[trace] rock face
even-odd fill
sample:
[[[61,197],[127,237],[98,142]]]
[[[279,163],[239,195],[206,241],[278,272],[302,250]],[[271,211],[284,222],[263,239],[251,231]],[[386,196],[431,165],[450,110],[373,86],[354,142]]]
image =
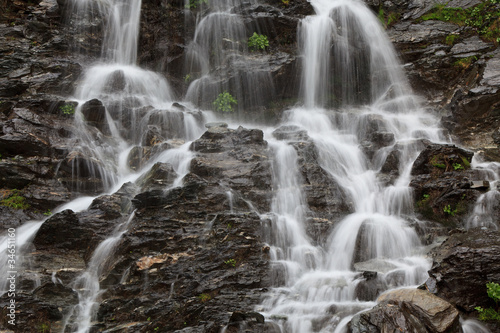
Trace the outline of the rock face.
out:
[[[447,145],[433,144],[425,141],[421,142],[425,147],[414,162],[411,173],[413,177],[410,186],[414,189],[415,207],[416,212],[425,220],[439,223],[447,228],[464,227],[464,219],[473,206],[480,194],[487,190],[483,188],[472,188],[473,182],[479,180],[481,176],[470,169],[470,165],[473,153],[453,145]]]
[[[486,282],[500,281],[500,268],[498,264],[500,247],[500,234],[494,231],[479,229],[472,229],[466,232],[458,232],[453,234],[440,246],[432,251],[433,264],[429,274],[430,278],[426,283],[427,288],[438,296],[449,301],[461,310],[470,313],[477,306],[487,307],[494,306],[494,302],[489,298],[486,292]]]
[[[400,289],[382,294],[378,299],[379,304],[371,310],[357,315],[352,319],[349,325],[349,332],[353,333],[374,332],[395,332],[399,331],[404,332],[427,333],[458,333],[462,332],[459,322],[459,312],[449,303],[437,297],[426,291],[417,289]]]

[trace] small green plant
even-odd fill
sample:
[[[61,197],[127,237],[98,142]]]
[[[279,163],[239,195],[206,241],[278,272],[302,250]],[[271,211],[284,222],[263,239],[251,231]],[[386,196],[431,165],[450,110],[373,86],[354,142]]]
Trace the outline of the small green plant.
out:
[[[451,208],[451,205],[447,205],[443,208],[443,212],[451,216],[453,216],[457,213],[457,209],[456,208],[454,209]]]
[[[447,45],[451,45],[455,44],[455,42],[459,37],[459,35],[457,34],[451,34],[447,36],[446,35],[445,42]]]
[[[67,104],[62,105],[64,106],[60,106],[60,110],[66,115],[73,115],[75,112],[75,108],[73,104],[69,104],[69,103]]]
[[[269,46],[269,42],[267,36],[258,34],[255,31],[252,36],[248,39],[248,46],[251,51],[262,50]]]
[[[186,4],[185,7],[187,9],[195,9],[203,4],[208,4],[208,0],[189,0],[189,4]]]
[[[198,296],[198,297],[202,303],[209,302],[207,301],[211,300],[211,296],[210,295],[206,293],[203,293]]]
[[[427,200],[431,197],[430,196],[429,194],[423,194],[423,200]]]
[[[461,156],[462,164],[466,169],[469,169],[470,167],[470,162],[465,157]]]
[[[184,82],[187,84],[191,82],[192,78],[191,79],[191,74],[188,74],[184,76]]]
[[[236,260],[234,259],[231,259],[224,261],[224,265],[225,264],[229,266],[236,267]]]
[[[227,112],[233,112],[233,104],[237,106],[237,101],[231,94],[226,91],[224,92],[219,94],[215,101],[213,102],[214,108],[215,106],[216,111]]]
[[[469,68],[473,62],[474,62],[478,59],[477,56],[469,56],[471,57],[467,57],[459,59],[456,62],[455,60],[454,66],[459,67],[465,69]]]
[[[14,209],[26,209],[30,207],[30,205],[25,202],[26,198],[20,195],[20,191],[15,189],[13,190],[9,190],[4,192],[2,197],[4,198],[0,201],[0,206],[3,206],[8,207]]]
[[[452,165],[455,171],[460,170],[464,170],[464,167],[459,163],[453,163],[453,165]]]
[[[487,289],[487,293],[489,297],[495,301],[496,306],[497,310],[490,308],[485,309],[479,306],[474,308],[479,312],[479,319],[483,321],[493,320],[500,322],[500,314],[498,310],[500,298],[500,286],[498,283],[488,282],[486,285]]]
[[[383,8],[380,8],[377,16],[379,20],[384,27],[384,28],[388,28],[390,27],[399,20],[399,14],[394,12],[391,12],[387,14],[384,12]]]
[[[38,331],[41,333],[49,333],[50,331],[50,326],[48,324],[44,323],[43,323],[38,327]]]
[[[51,216],[52,214],[51,210],[50,209],[48,210],[47,211],[42,214],[46,216]]]

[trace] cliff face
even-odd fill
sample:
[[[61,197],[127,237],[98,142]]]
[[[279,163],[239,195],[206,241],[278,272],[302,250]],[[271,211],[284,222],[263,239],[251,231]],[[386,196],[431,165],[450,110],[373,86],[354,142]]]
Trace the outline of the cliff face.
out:
[[[76,279],[91,263],[102,241],[126,223],[127,232],[119,235],[112,262],[106,262],[100,273],[101,298],[92,331],[169,332],[218,332],[227,325],[227,331],[275,332],[277,327],[252,310],[272,287],[281,285],[286,273],[272,269],[266,232],[274,217],[261,214],[269,211],[277,188],[273,185],[273,152],[260,129],[227,128],[227,124],[211,124],[188,147],[194,155],[182,186],[165,193],[165,186],[172,185],[177,176],[171,164],[157,162],[140,180],[126,183],[117,191],[96,197],[84,211],[62,210],[45,221],[26,250],[26,271],[19,275],[17,301],[21,310],[16,327],[7,325],[7,296],[0,298],[2,313],[0,325],[15,332],[60,331],[78,300]],[[86,66],[100,58],[104,27],[98,13],[76,25],[69,0],[3,1],[0,25],[0,192],[4,200],[0,206],[0,224],[4,229],[22,226],[28,221],[46,219],[58,206],[83,195],[97,195],[103,191],[104,175],[93,172],[102,163],[75,149],[78,129],[73,115],[76,104],[72,97]],[[370,7],[388,24],[387,31],[401,58],[412,86],[442,122],[454,142],[477,152],[484,160],[500,162],[500,110],[500,55],[496,41],[488,41],[471,26],[437,20],[422,20],[422,16],[436,11],[428,1],[369,2]],[[236,10],[243,16],[243,28],[250,37],[256,26],[270,39],[267,50],[252,56],[252,67],[236,71],[232,57],[211,72],[217,83],[233,85],[248,81],[250,72],[264,73],[273,88],[256,101],[248,97],[254,92],[246,90],[238,100],[239,113],[234,119],[275,124],[289,105],[295,104],[300,88],[300,56],[297,50],[297,29],[300,19],[315,12],[308,1],[274,1],[244,4]],[[465,227],[466,218],[488,186],[471,186],[471,180],[483,180],[483,175],[470,168],[472,152],[460,148],[423,141],[416,144],[423,150],[412,172],[416,214],[429,222],[425,227],[416,224],[422,242],[429,245],[455,227]],[[142,0],[138,64],[167,77],[178,100],[187,94],[189,75],[199,75],[187,65],[190,44],[194,37],[199,11],[208,10],[202,6],[189,8],[180,0]],[[354,209],[341,188],[323,169],[314,142],[298,129],[284,127],[273,132],[276,140],[293,140],[308,208],[306,234],[317,244],[324,244],[330,230]],[[164,137],[164,130],[151,127],[162,120],[150,118],[147,134],[128,157],[127,166],[133,171],[147,164],[149,158],[166,149],[180,147],[184,143],[176,137]],[[96,141],[104,147],[112,130],[102,112],[102,101],[89,101],[82,111]],[[378,149],[391,145],[386,132],[376,126],[378,119],[369,119],[375,129],[365,135],[365,153],[373,158]],[[473,313],[469,297],[466,301],[444,281],[438,281],[438,295],[448,299],[463,312]],[[381,181],[390,183],[399,172],[397,151],[392,152],[382,167]],[[495,233],[488,231],[478,252],[485,257],[484,276],[498,276],[497,270],[489,274],[491,259],[487,251]],[[443,254],[435,254],[438,259],[432,270],[433,277],[451,275],[450,281],[457,280],[455,267],[444,273]],[[209,122],[198,111],[176,104],[199,123]],[[134,120],[115,114],[124,124],[123,136],[133,128]],[[461,238],[456,236],[441,250],[450,252]],[[474,7],[476,2],[456,0],[454,7]],[[118,75],[108,88],[115,91],[122,84]],[[486,292],[476,283],[471,290],[479,296]],[[492,224],[499,226],[498,210],[493,209]],[[372,291],[361,296],[374,301],[378,293]],[[167,130],[181,130],[166,123]],[[264,68],[259,59],[267,60]]]

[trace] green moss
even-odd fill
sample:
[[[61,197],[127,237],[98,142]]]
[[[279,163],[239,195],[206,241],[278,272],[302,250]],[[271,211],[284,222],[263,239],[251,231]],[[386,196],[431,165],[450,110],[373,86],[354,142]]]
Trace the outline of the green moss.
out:
[[[455,42],[459,37],[459,35],[455,34],[451,34],[446,37],[445,42],[447,45],[451,45],[455,44]]]
[[[2,198],[3,198],[0,202],[0,206],[3,206],[8,207],[14,209],[26,209],[30,207],[30,205],[25,202],[26,198],[20,195],[20,191],[16,189],[12,189],[14,190],[8,190],[3,192]]]
[[[400,14],[395,12],[391,12],[387,13],[382,9],[384,8],[380,8],[377,16],[382,25],[386,28],[388,28],[395,24],[399,19],[400,18]]]
[[[455,61],[454,66],[459,67],[465,69],[469,68],[473,62],[474,62],[478,59],[477,56],[469,56],[471,57],[467,57],[459,59],[460,60]]]
[[[489,41],[499,43],[500,41],[500,10],[497,9],[498,0],[487,0],[473,7],[467,9],[456,7],[446,7],[446,5],[436,5],[430,13],[423,15],[420,19],[424,21],[429,20],[436,20],[453,23],[462,26],[468,26],[473,28],[480,36]],[[455,40],[454,36],[449,39],[447,37],[446,43],[452,45]]]

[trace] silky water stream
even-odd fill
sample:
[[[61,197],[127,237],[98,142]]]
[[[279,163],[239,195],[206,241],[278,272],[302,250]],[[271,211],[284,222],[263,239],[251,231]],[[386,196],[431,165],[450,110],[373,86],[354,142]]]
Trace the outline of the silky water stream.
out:
[[[303,181],[293,140],[279,140],[273,137],[273,129],[265,128],[265,137],[273,153],[273,178],[275,191],[271,206],[272,228],[265,237],[269,244],[273,269],[283,272],[282,278],[265,297],[257,310],[279,326],[282,332],[344,332],[352,315],[375,306],[374,300],[361,301],[357,289],[362,271],[376,271],[378,282],[385,289],[417,285],[425,281],[430,263],[412,225],[419,222],[413,217],[411,192],[409,188],[411,166],[420,151],[418,140],[425,139],[435,142],[448,142],[438,125],[438,119],[423,110],[409,88],[392,46],[376,18],[361,1],[335,0],[312,0],[317,14],[303,19],[299,26],[299,47],[302,54],[301,93],[302,106],[286,111],[281,123],[305,132],[317,149],[320,166],[338,186],[350,208],[350,213],[337,222],[325,242],[316,242],[307,235],[306,226],[309,211],[303,190]],[[189,151],[189,143],[204,132],[203,124],[212,118],[211,112],[183,111],[176,108],[169,84],[160,74],[136,66],[141,0],[73,0],[74,15],[85,17],[88,11],[99,12],[107,23],[100,62],[88,67],[73,97],[78,103],[74,120],[77,131],[73,144],[75,191],[82,189],[80,181],[82,170],[101,180],[101,193],[114,193],[126,182],[134,182],[156,162],[171,163],[178,176],[173,186],[182,186],[182,177],[188,172],[193,153]],[[260,98],[273,96],[266,62],[247,55],[249,51],[234,41],[247,38],[241,18],[232,12],[238,1],[216,1],[210,14],[196,18],[196,32],[187,54],[188,70],[195,75],[185,96],[186,101],[206,107],[216,93],[229,87],[229,81],[220,82],[224,72],[212,71],[231,56],[233,69],[244,72],[243,81],[235,83],[240,108],[257,105]],[[132,213],[96,248],[86,270],[72,283],[79,296],[79,303],[67,316],[64,323],[66,331],[89,332],[102,292],[99,281],[113,257],[113,251],[135,217]],[[134,147],[141,145],[148,131],[154,131],[167,141],[175,139],[177,146],[154,157],[137,171],[127,166],[127,156]],[[105,109],[106,136],[98,132],[84,120],[85,103],[99,98]],[[34,221],[17,228],[19,258],[44,221]],[[489,203],[499,192],[491,191],[481,197],[468,223],[474,227],[488,215]],[[392,142],[368,154],[366,150],[367,135],[375,124]],[[399,156],[397,177],[389,181],[380,176],[382,165],[391,151],[397,151]],[[80,198],[56,209],[55,213],[68,208],[77,212],[87,209],[95,196]],[[491,182],[498,182],[498,166],[475,164],[485,169]],[[478,322],[466,321],[462,325],[467,332],[483,329]],[[1,240],[2,266],[6,261],[7,235]],[[259,86],[250,94],[244,94],[247,86]],[[254,75],[248,69],[257,64],[260,71]],[[227,194],[231,203],[233,193],[229,188]],[[208,54],[215,44],[217,53]]]

